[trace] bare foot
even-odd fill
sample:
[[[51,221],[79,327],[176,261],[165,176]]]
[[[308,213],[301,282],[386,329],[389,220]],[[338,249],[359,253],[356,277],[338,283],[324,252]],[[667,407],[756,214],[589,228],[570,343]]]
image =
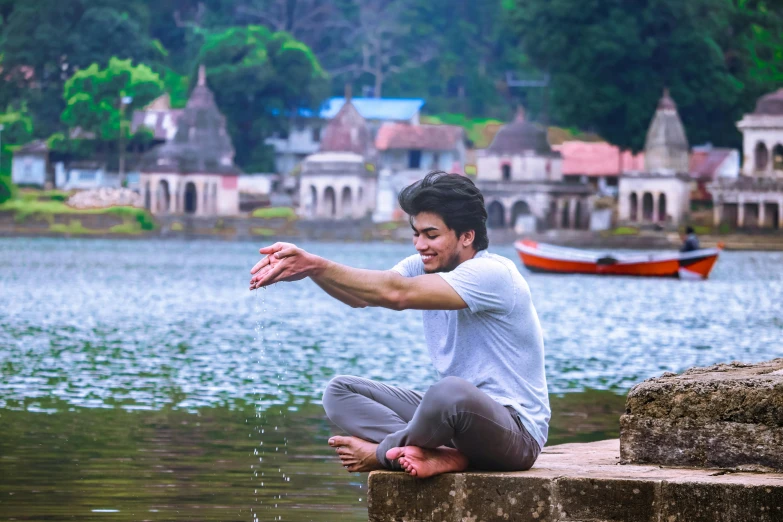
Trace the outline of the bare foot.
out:
[[[464,471],[468,466],[468,458],[455,449],[446,447],[430,449],[413,446],[391,448],[387,451],[386,458],[390,460],[398,459],[402,469],[413,477],[424,478],[431,477],[443,473]]]
[[[352,437],[334,436],[328,440],[329,445],[336,448],[343,466],[348,472],[366,472],[384,469],[378,461],[376,457],[376,449],[378,445],[356,437]]]

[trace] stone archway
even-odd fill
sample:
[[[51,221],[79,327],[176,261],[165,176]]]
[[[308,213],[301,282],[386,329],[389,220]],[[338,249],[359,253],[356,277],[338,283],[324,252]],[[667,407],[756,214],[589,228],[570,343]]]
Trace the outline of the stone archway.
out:
[[[581,229],[583,220],[584,219],[583,214],[583,204],[581,200],[577,199],[574,202],[575,209],[574,210],[574,220],[573,229]]]
[[[654,212],[654,199],[652,194],[648,192],[644,192],[642,199],[642,221],[652,221]]]
[[[772,152],[772,169],[778,171],[783,170],[783,145],[780,144],[776,144]]]
[[[561,211],[561,228],[566,229],[571,228],[570,211],[570,202],[566,199],[563,203]]]
[[[352,218],[353,216],[352,199],[351,188],[347,186],[343,188],[341,199],[341,218]]]
[[[145,184],[144,193],[144,208],[147,210],[152,210],[151,207],[151,185],[149,181],[148,180]]]
[[[658,200],[658,222],[667,222],[667,201],[666,194],[660,193]]]
[[[502,204],[498,201],[493,201],[488,207],[488,216],[487,227],[491,229],[498,228],[503,228],[505,225],[505,210]]]
[[[317,194],[317,190],[315,186],[310,185],[309,192],[309,200],[307,203],[306,210],[308,217],[314,218],[318,216]]]
[[[531,215],[531,211],[529,205],[524,201],[516,201],[512,207],[511,220],[509,224],[510,227],[516,227],[518,218]]]
[[[634,222],[639,220],[638,203],[638,197],[636,192],[631,192],[630,197],[630,215],[629,213],[630,220]]]
[[[323,203],[323,217],[332,218],[336,216],[336,196],[335,191],[330,185],[324,190]]]
[[[158,190],[157,201],[157,213],[162,214],[169,213],[170,209],[171,197],[169,183],[164,179],[159,182],[157,190]]]
[[[192,181],[186,183],[184,191],[184,212],[187,214],[195,214],[197,210],[198,206],[198,193],[195,185]]]
[[[754,155],[754,165],[757,172],[765,171],[767,167],[769,160],[769,153],[767,148],[764,143],[758,142],[755,148]]]

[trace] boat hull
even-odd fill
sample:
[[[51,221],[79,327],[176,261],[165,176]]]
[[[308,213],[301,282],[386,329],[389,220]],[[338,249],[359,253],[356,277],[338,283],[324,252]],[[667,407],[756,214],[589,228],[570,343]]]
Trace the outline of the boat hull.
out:
[[[718,257],[719,249],[705,249],[692,252],[657,255],[640,254],[624,255],[607,255],[546,245],[530,241],[519,241],[515,245],[523,265],[533,272],[560,274],[580,274],[647,277],[667,277],[685,279],[707,279]]]

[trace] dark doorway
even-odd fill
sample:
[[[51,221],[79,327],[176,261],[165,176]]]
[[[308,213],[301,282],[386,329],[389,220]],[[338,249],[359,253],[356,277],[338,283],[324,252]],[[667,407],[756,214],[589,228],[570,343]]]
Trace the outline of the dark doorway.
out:
[[[410,150],[409,153],[409,163],[408,167],[412,169],[419,169],[421,164],[421,158],[422,154],[420,150]]]
[[[653,221],[654,205],[654,201],[652,193],[644,193],[642,201],[642,219],[645,221]]]
[[[492,229],[497,228],[502,228],[505,226],[504,211],[503,205],[499,201],[494,201],[489,205],[488,210],[488,219],[487,226]]]
[[[666,194],[659,194],[659,201],[658,208],[659,206],[658,221],[661,222],[667,222],[667,213]]]
[[[197,207],[197,190],[193,182],[188,182],[185,187],[185,213],[192,214],[196,213]]]
[[[522,216],[527,216],[531,214],[529,206],[525,201],[516,201],[512,207],[512,218],[510,223],[510,227],[517,227],[517,219]]]

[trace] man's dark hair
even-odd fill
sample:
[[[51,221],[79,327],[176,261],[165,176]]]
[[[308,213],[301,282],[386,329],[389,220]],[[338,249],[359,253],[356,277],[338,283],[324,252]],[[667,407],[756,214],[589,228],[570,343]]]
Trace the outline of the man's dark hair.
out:
[[[685,230],[686,234],[693,234],[694,232],[694,228],[691,226],[687,226]]]
[[[441,217],[447,227],[455,232],[458,237],[470,230],[475,230],[475,238],[472,245],[477,252],[488,248],[488,241],[486,224],[487,218],[483,195],[469,178],[456,174],[448,174],[442,171],[432,171],[421,180],[412,184],[401,191],[398,198],[400,206],[409,216],[411,224],[414,216],[422,212],[432,212]]]

